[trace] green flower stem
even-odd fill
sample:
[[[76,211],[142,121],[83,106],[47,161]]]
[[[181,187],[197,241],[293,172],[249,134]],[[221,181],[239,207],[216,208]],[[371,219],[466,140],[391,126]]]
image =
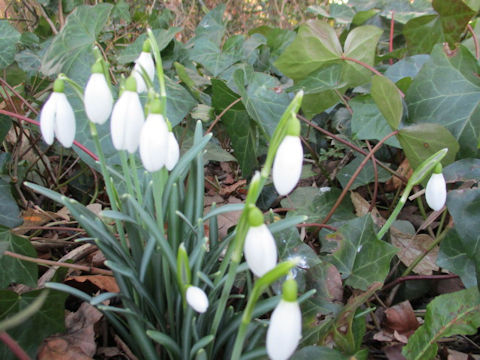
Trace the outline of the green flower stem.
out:
[[[162,112],[161,110],[162,115],[166,116],[166,101],[167,99],[165,81],[162,60],[159,49],[158,44],[153,33],[151,29],[147,29],[147,35],[149,39],[153,55],[155,60],[157,77],[159,82],[160,90],[160,98],[162,105]]]
[[[96,60],[101,62],[102,66],[103,73],[111,92],[112,94],[113,92],[113,88],[110,74],[109,69],[109,65],[104,58],[100,50],[98,45],[97,45],[93,48],[96,59]]]
[[[162,200],[164,187],[168,177],[168,173],[165,167],[157,171],[152,174],[153,184],[153,192],[157,223],[160,231],[163,235],[164,231],[163,213]]]
[[[138,171],[136,163],[135,155],[133,154],[129,154],[129,160],[133,178],[135,190],[137,196],[137,200],[141,206],[143,204],[142,191],[141,191],[139,179],[138,175]]]
[[[262,293],[273,283],[282,277],[287,275],[291,269],[298,264],[298,258],[280,263],[273,269],[268,272],[256,281],[246,307],[243,313],[242,320],[238,330],[237,336],[235,341],[231,358],[233,360],[239,360],[242,352],[244,342],[248,327],[251,321],[254,309],[257,302]]]
[[[65,81],[71,85],[73,89],[76,94],[82,101],[83,103],[83,89],[78,83],[71,79],[66,76],[66,75],[62,73],[60,74],[59,74],[57,78],[62,80]]]
[[[100,141],[98,136],[98,132],[95,123],[89,121],[91,135],[94,141],[98,157],[101,170],[103,176],[108,197],[110,201],[110,205],[113,211],[119,211],[120,208],[118,199],[116,198],[111,176],[106,165],[106,161]],[[125,251],[128,251],[128,247],[125,236],[123,226],[119,220],[115,220],[115,225],[121,241],[122,246]]]
[[[445,148],[440,150],[422,162],[413,173],[410,178],[405,187],[405,189],[400,199],[392,213],[386,222],[380,230],[377,235],[378,239],[382,239],[393,223],[396,219],[401,210],[405,204],[412,189],[416,185],[422,182],[426,177],[439,162],[444,158],[449,149]]]
[[[225,257],[222,262],[215,285],[222,281],[228,265],[228,273],[226,279],[212,324],[210,334],[215,336],[224,313],[226,306],[236,275],[237,269],[242,258],[245,238],[248,231],[248,212],[250,205],[254,206],[262,190],[265,183],[269,176],[276,152],[287,131],[288,120],[293,116],[295,117],[300,107],[303,96],[303,91],[299,91],[286,109],[282,116],[272,137],[268,151],[266,160],[260,174],[257,174],[252,178],[243,210],[236,227],[236,233],[232,243],[230,244]],[[213,348],[210,343],[209,348],[210,356]]]
[[[130,173],[127,156],[127,152],[125,151],[120,151],[119,153],[121,161],[122,169],[125,179],[126,183],[127,191],[131,196],[135,196],[133,189],[133,185]]]

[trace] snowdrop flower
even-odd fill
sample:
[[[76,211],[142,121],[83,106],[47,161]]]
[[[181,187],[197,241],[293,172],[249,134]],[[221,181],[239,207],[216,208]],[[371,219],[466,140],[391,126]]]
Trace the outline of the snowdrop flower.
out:
[[[114,147],[118,150],[126,150],[130,153],[134,153],[138,148],[142,126],[144,122],[144,115],[142,106],[138,95],[136,91],[136,82],[134,77],[130,76],[126,81],[125,85],[125,89],[114,106],[111,117],[111,134]]]
[[[189,286],[186,291],[186,300],[189,305],[196,311],[200,313],[204,313],[207,309],[209,305],[209,302],[207,297],[205,293],[201,288],[194,286]]]
[[[292,191],[299,181],[302,169],[303,155],[303,150],[300,138],[300,123],[296,117],[293,116],[289,121],[286,135],[279,146],[274,160],[272,172],[273,181],[276,191],[282,196],[286,195]]]
[[[171,128],[171,127],[170,123],[167,123],[169,128],[167,143],[168,148],[167,151],[166,163],[165,164],[166,168],[170,171],[175,167],[179,159],[180,153],[179,145]]]
[[[41,110],[40,119],[40,129],[44,140],[47,144],[52,145],[55,136],[63,146],[68,148],[72,146],[75,137],[76,125],[74,112],[64,93],[64,81],[60,79],[57,79],[54,84],[54,92],[51,94]]]
[[[102,64],[98,61],[92,66],[92,73],[85,88],[84,95],[84,101],[85,111],[90,121],[97,124],[104,124],[110,115],[113,107],[113,98],[103,72]]]
[[[147,171],[152,172],[160,170],[166,163],[168,148],[168,128],[164,118],[161,114],[161,105],[160,100],[156,99],[150,104],[150,113],[147,117],[146,121],[143,125],[140,135],[140,142],[139,147],[140,155],[143,165]]]
[[[142,75],[142,68],[144,69],[151,81],[153,81],[154,76],[155,72],[155,67],[152,56],[150,50],[150,44],[149,40],[146,40],[143,45],[143,49],[139,56],[135,61],[135,65],[133,71],[133,75],[137,82],[137,90],[140,94],[147,90],[147,86]]]
[[[286,360],[293,354],[301,338],[302,322],[301,310],[297,301],[297,285],[295,279],[287,279],[283,285],[282,298],[274,310],[271,316],[267,334],[266,344],[268,356],[273,360]]]
[[[244,254],[248,265],[251,271],[258,277],[260,277],[276,266],[277,260],[277,250],[274,238],[270,231],[263,221],[263,215],[259,209],[255,206],[249,209],[248,220],[250,226],[246,236],[244,247]]]
[[[427,203],[431,209],[437,211],[442,209],[445,204],[447,195],[446,188],[446,182],[444,177],[442,173],[442,167],[439,162],[435,168],[433,173],[430,178],[427,184],[425,194]]]

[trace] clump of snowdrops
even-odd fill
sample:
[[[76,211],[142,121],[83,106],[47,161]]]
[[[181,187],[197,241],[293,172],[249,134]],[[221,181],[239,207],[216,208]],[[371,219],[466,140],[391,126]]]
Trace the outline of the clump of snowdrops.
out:
[[[73,110],[64,92],[65,86],[71,86],[83,101],[98,159],[98,170],[102,173],[111,208],[98,216],[76,201],[34,184],[27,185],[67,207],[91,237],[82,240],[96,243],[103,253],[120,289],[119,293],[103,293],[94,297],[63,284],[49,283],[47,287],[67,292],[86,301],[100,309],[137,357],[145,359],[237,359],[268,354],[271,359],[287,359],[293,354],[301,338],[302,319],[299,302],[315,293],[311,290],[299,298],[293,270],[299,259],[292,258],[279,262],[275,241],[272,234],[305,221],[306,217],[296,216],[267,225],[261,212],[255,204],[272,169],[273,182],[279,194],[286,195],[296,186],[302,169],[303,153],[300,137],[300,124],[296,116],[302,100],[302,92],[296,95],[284,113],[271,140],[265,164],[252,178],[244,204],[213,206],[209,213],[204,214],[204,166],[203,153],[211,135],[204,135],[201,123],[196,124],[193,146],[181,156],[178,143],[166,114],[167,96],[160,52],[153,34],[148,30],[148,37],[131,73],[120,85],[118,98],[114,101],[107,63],[98,50],[90,78],[84,88],[61,73],[55,82],[52,93],[44,105],[40,116],[41,132],[45,142],[52,145],[55,138],[65,147],[71,147],[75,137],[76,122]],[[97,126],[110,120],[111,141],[118,151],[121,167],[117,168],[106,162],[97,133]],[[235,230],[225,238],[219,238],[217,220],[220,214],[234,210],[242,212]],[[272,289],[266,297],[265,291],[278,281],[283,281],[282,289],[277,295]],[[154,86],[155,74],[158,80],[158,90]],[[139,93],[146,93],[142,102]],[[210,231],[205,232],[206,223]]]

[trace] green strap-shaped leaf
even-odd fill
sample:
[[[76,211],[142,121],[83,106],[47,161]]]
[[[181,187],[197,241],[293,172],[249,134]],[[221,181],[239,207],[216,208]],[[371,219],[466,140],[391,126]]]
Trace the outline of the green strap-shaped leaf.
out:
[[[476,286],[472,288],[453,293],[445,294],[437,297],[428,305],[424,324],[419,328],[415,332],[410,338],[407,345],[403,349],[402,354],[409,360],[426,360],[433,359],[436,355],[438,348],[436,342],[442,338],[454,335],[466,335],[475,334],[480,326],[480,295]]]

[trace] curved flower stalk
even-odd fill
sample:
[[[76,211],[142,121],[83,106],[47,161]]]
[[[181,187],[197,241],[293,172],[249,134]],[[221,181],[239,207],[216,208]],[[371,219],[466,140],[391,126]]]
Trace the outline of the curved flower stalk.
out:
[[[297,301],[297,285],[295,279],[287,279],[283,285],[282,299],[276,307],[271,315],[270,322],[267,332],[266,344],[268,356],[273,360],[286,360],[293,354],[301,338],[302,320],[301,310]]]
[[[139,56],[135,61],[134,69],[132,74],[137,82],[137,90],[140,94],[147,90],[147,86],[142,75],[143,73],[142,68],[146,73],[151,81],[153,82],[154,77],[155,73],[155,65],[152,57],[150,45],[150,41],[146,40],[143,45],[142,51]]]
[[[194,286],[188,286],[186,293],[186,300],[189,305],[196,311],[200,313],[204,313],[208,309],[209,303],[208,299],[205,293],[201,288]]]
[[[134,77],[131,76],[126,80],[125,89],[118,100],[114,105],[111,117],[111,134],[114,147],[118,150],[126,150],[130,153],[134,153],[138,147],[140,139],[140,134],[144,121],[144,115],[142,106],[138,95],[136,91],[136,82]]]
[[[166,164],[168,149],[168,141],[169,133],[167,125],[164,118],[161,114],[161,104],[159,99],[155,99],[150,105],[150,113],[142,127],[140,135],[140,142],[139,147],[140,155],[143,165],[147,171],[152,172],[158,171]]]
[[[438,163],[435,168],[427,184],[425,194],[427,203],[432,210],[438,211],[442,209],[445,204],[447,195],[446,186],[446,182],[444,177],[442,173],[442,167],[440,163]]]
[[[50,96],[42,108],[40,116],[40,127],[43,139],[47,144],[52,145],[55,136],[63,146],[68,148],[72,146],[75,137],[76,125],[74,112],[64,93],[64,81],[60,79],[56,79],[54,85],[54,91]]]
[[[176,165],[179,159],[180,153],[179,145],[173,132],[171,126],[170,122],[167,121],[168,129],[167,150],[166,161],[165,165],[167,169],[167,170],[171,171]]]
[[[248,215],[249,229],[246,236],[244,247],[244,254],[248,265],[251,271],[258,277],[260,277],[275,267],[277,263],[277,248],[273,236],[268,228],[264,223],[262,213],[256,206],[252,206]]]
[[[301,175],[303,159],[303,150],[300,138],[300,123],[295,116],[291,116],[288,123],[286,136],[284,137],[277,150],[273,164],[272,175],[275,188],[280,195],[284,196],[291,192],[297,184]]]
[[[92,67],[92,73],[86,85],[84,93],[84,101],[85,111],[90,121],[97,124],[104,124],[109,117],[111,113],[113,105],[113,98],[108,84],[103,73],[102,65],[98,60]]]

